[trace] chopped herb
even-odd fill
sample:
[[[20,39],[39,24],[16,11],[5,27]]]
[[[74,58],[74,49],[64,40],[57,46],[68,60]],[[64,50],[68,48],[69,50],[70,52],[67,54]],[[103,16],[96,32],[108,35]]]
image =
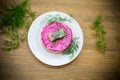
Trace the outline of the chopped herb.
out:
[[[106,50],[107,45],[105,41],[105,37],[104,37],[106,33],[102,24],[102,15],[98,15],[97,18],[93,23],[91,28],[94,30],[95,30],[96,34],[95,32],[95,36],[99,39],[96,41],[96,44],[100,52],[104,53]]]
[[[69,54],[70,58],[73,58],[74,56],[75,51],[77,51],[79,47],[78,44],[77,39],[79,38],[74,38],[71,44],[70,45],[63,53],[68,54]]]

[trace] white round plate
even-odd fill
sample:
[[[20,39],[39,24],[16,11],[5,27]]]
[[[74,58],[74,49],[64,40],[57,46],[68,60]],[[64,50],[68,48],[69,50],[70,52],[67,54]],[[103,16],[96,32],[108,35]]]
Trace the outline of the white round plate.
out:
[[[52,12],[48,12],[41,15],[36,19],[33,22],[29,30],[28,35],[28,41],[29,47],[31,50],[34,56],[39,60],[44,63],[48,65],[55,66],[61,66],[69,63],[75,59],[79,54],[82,48],[83,44],[83,35],[80,25],[70,16],[62,12],[59,12],[56,11]],[[73,34],[73,39],[74,37],[78,37],[80,38],[76,40],[79,42],[79,49],[74,53],[74,57],[73,58],[69,58],[71,57],[67,54],[61,53],[62,54],[57,54],[51,53],[47,51],[46,50],[42,45],[40,35],[41,37],[41,32],[44,26],[46,25],[49,18],[56,16],[56,15],[59,16],[63,17],[61,18],[65,18],[71,21],[65,21],[64,23],[68,25],[71,29]]]

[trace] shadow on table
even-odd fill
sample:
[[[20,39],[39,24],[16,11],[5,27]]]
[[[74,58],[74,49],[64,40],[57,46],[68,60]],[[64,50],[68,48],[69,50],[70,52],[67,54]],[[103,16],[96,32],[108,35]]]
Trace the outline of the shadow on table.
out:
[[[116,16],[116,20],[113,21],[117,21],[115,23],[117,23],[117,25],[119,27],[119,29],[118,28],[114,28],[116,32],[116,34],[118,34],[115,39],[116,40],[116,44],[117,46],[116,46],[117,49],[115,51],[117,54],[119,58],[118,59],[113,59],[113,60],[116,60],[117,62],[116,62],[116,65],[117,65],[116,67],[112,67],[110,66],[110,68],[111,70],[110,71],[112,71],[112,72],[110,72],[107,74],[107,73],[104,73],[105,76],[104,76],[104,80],[108,80],[109,79],[109,80],[119,80],[120,79],[120,1],[119,0],[110,0],[109,3],[112,4],[111,9],[112,12],[114,13],[115,16]],[[114,26],[113,26],[114,27]],[[116,55],[116,54],[115,54]],[[118,60],[118,61],[117,60]],[[114,66],[114,65],[113,65]]]

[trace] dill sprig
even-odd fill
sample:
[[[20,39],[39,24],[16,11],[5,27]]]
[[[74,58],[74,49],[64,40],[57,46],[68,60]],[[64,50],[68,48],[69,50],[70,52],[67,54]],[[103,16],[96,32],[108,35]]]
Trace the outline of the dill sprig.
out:
[[[10,51],[10,50],[18,48],[21,42],[23,42],[26,38],[27,32],[29,27],[32,22],[33,18],[34,20],[35,14],[35,13],[31,11],[29,4],[29,1],[28,0],[24,0],[22,3],[16,6],[6,9],[4,14],[1,16],[0,21],[0,27],[1,35],[5,37],[7,36],[7,39],[5,39],[1,42],[2,46],[1,44],[0,48],[5,51]],[[25,30],[21,32],[23,33],[20,33],[20,29],[24,30],[23,29]]]
[[[107,45],[105,41],[105,37],[104,37],[106,33],[102,24],[102,15],[101,14],[97,16],[97,18],[93,23],[91,28],[94,30],[95,30],[96,34],[95,32],[95,36],[96,36],[98,40],[97,39],[96,44],[100,52],[104,53],[106,50]]]
[[[77,39],[79,38],[74,38],[72,42],[68,48],[63,52],[65,54],[69,54],[70,58],[73,58],[74,56],[75,51],[77,51],[79,47],[78,44]]]
[[[22,40],[22,39],[21,40],[17,30],[16,30],[13,31],[9,29],[10,31],[8,31],[6,35],[8,35],[10,37],[10,39],[6,40],[3,41],[2,45],[3,44],[1,49],[5,51],[9,51],[13,49],[16,49],[19,45]],[[22,38],[22,37],[21,37]]]
[[[58,15],[53,16],[49,16],[49,18],[47,22],[47,23],[56,22],[62,22],[60,21],[65,22],[66,21],[71,22],[71,19],[68,19],[68,18],[64,16],[65,17],[61,17],[61,16],[57,14]]]
[[[21,4],[14,7],[8,8],[6,10],[5,14],[3,16],[2,21],[2,25],[8,26],[12,26],[11,25],[15,27],[17,27],[21,26],[24,22],[24,18],[27,12],[27,10],[28,0],[25,0],[25,1],[21,3]]]

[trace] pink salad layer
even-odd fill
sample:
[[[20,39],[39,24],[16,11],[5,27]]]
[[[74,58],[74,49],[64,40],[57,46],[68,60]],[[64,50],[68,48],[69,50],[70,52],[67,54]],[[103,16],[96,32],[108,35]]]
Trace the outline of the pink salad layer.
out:
[[[65,50],[70,44],[72,41],[72,32],[68,25],[67,25],[62,22],[53,22],[51,23],[47,25],[46,24],[41,33],[41,39],[44,46],[49,50],[55,52],[61,52]],[[58,31],[60,29],[64,29],[66,36],[65,36],[62,38],[54,42],[51,42],[49,38],[48,39],[48,34]]]

